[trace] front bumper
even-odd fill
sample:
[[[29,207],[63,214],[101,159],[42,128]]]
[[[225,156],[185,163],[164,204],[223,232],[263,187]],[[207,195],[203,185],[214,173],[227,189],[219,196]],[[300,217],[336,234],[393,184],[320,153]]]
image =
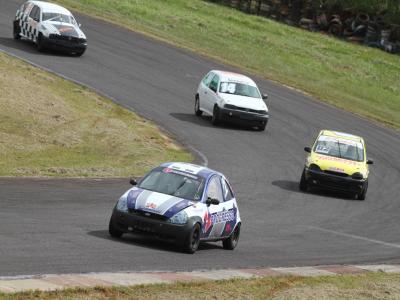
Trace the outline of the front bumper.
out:
[[[71,38],[71,40],[64,36],[51,35],[48,37],[43,37],[43,46],[46,48],[57,50],[75,52],[83,52],[87,49],[87,44],[86,40],[82,39],[75,38]]]
[[[193,226],[191,220],[182,225],[170,223],[160,218],[147,217],[137,212],[122,212],[114,208],[111,218],[111,221],[117,229],[125,233],[135,233],[151,235],[164,240],[176,242],[177,244],[181,244],[185,241]]]
[[[267,125],[269,119],[269,115],[267,113],[266,115],[258,114],[250,112],[225,108],[220,108],[220,119],[227,121],[239,123],[243,123],[250,124],[256,126],[262,126]]]
[[[364,190],[368,183],[367,179],[354,179],[350,177],[345,177],[326,173],[323,171],[319,171],[308,169],[306,167],[305,176],[308,186],[315,186],[330,190],[345,192],[360,193]]]

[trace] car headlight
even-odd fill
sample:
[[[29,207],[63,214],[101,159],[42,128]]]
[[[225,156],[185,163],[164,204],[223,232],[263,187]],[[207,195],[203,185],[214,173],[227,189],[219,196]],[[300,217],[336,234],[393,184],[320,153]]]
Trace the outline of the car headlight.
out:
[[[362,173],[358,172],[357,172],[353,174],[352,177],[353,179],[362,180],[364,178]]]
[[[118,200],[117,205],[117,210],[118,210],[122,212],[128,212],[127,199],[128,198],[123,196]]]
[[[183,210],[173,216],[169,219],[168,220],[169,223],[176,224],[184,224],[188,222],[188,217],[187,213]]]
[[[312,163],[311,165],[310,163],[309,170],[317,171],[321,171],[320,167],[317,165]]]

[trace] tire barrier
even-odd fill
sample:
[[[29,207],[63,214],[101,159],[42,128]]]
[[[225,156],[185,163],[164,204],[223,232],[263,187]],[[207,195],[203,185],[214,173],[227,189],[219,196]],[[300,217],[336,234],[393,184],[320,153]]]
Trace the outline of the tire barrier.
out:
[[[321,6],[322,1],[308,0],[208,0],[211,2],[215,2],[235,8],[247,13],[259,15],[279,21],[292,26],[297,26],[306,30],[317,32],[325,32],[333,36],[344,39],[348,41],[362,44],[371,47],[379,48],[390,53],[400,53],[400,25],[385,23],[383,14],[370,15],[366,13],[337,8],[326,9]],[[400,14],[400,4],[397,12]]]

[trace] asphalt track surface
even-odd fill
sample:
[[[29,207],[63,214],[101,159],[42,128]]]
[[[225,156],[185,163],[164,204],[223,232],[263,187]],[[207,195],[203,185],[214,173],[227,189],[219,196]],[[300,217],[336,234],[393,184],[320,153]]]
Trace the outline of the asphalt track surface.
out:
[[[89,50],[80,58],[37,52],[31,43],[13,40],[11,36],[13,15],[21,1],[0,0],[0,48],[49,69],[79,81],[113,97],[115,101],[153,120],[187,144],[199,150],[208,158],[209,166],[225,173],[231,181],[237,193],[243,224],[239,247],[233,251],[224,251],[220,244],[204,244],[195,255],[179,253],[172,246],[137,236],[127,236],[120,240],[110,239],[107,232],[108,220],[115,201],[129,186],[127,180],[38,180],[0,179],[0,276],[48,273],[66,273],[110,271],[179,270],[222,268],[266,267],[358,263],[400,263],[400,137],[398,133],[318,102],[302,94],[271,82],[255,78],[263,92],[268,92],[270,96],[268,103],[272,116],[265,133],[234,126],[213,127],[207,117],[198,118],[193,115],[194,94],[201,77],[210,69],[233,69],[191,53],[109,24],[82,16],[78,18],[88,36]],[[322,192],[304,193],[298,191],[298,184],[305,157],[303,147],[309,145],[319,130],[325,128],[347,131],[365,136],[369,155],[375,162],[371,169],[369,190],[366,201],[355,201],[343,195]]]

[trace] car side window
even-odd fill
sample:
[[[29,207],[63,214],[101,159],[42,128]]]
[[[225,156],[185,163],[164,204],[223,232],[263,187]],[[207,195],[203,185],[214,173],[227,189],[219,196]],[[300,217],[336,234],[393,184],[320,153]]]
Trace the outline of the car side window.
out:
[[[39,21],[40,11],[39,7],[38,6],[34,6],[31,11],[29,17],[36,21]]]
[[[208,87],[212,78],[213,78],[214,74],[211,72],[209,72],[202,80],[203,84]]]
[[[221,182],[222,184],[222,188],[223,194],[225,201],[228,201],[233,199],[234,197],[231,189],[229,185],[224,178]]]
[[[222,191],[220,180],[218,176],[213,176],[210,180],[207,189],[207,198],[212,198],[217,199],[221,202],[225,201],[223,200],[223,196]]]
[[[215,75],[211,81],[209,87],[209,88],[215,92],[217,92],[218,85],[219,81],[219,76],[217,75]]]

